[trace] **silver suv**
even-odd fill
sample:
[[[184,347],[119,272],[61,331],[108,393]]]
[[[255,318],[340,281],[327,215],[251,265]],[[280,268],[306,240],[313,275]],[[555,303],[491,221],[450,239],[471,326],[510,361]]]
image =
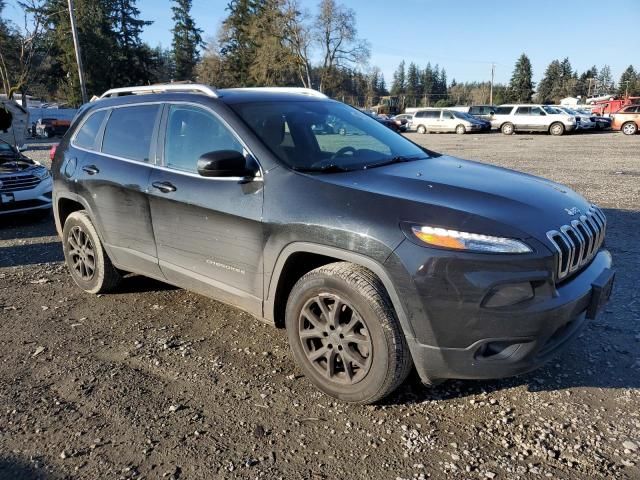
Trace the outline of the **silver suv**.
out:
[[[469,116],[461,112],[444,109],[435,108],[421,110],[415,113],[411,122],[410,128],[415,130],[419,133],[423,134],[431,132],[454,132],[458,134],[463,134],[474,131],[480,131],[484,129],[482,121]]]
[[[576,117],[560,111],[553,107],[546,105],[540,105],[524,104],[522,105],[502,105],[496,108],[491,120],[492,128],[501,130],[503,134],[510,135],[519,131],[536,131],[547,132],[552,135],[559,136],[576,129]]]

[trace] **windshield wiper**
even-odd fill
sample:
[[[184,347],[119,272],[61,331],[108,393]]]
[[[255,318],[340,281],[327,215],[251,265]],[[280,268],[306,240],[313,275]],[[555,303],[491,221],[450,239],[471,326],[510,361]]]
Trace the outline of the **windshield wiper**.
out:
[[[362,168],[368,169],[380,167],[394,164],[399,163],[403,163],[427,158],[429,157],[417,156],[396,156],[389,159],[376,163],[366,165]]]
[[[332,173],[347,172],[351,170],[336,164],[329,164],[324,166],[318,167],[295,167],[294,170],[302,172],[311,172]]]

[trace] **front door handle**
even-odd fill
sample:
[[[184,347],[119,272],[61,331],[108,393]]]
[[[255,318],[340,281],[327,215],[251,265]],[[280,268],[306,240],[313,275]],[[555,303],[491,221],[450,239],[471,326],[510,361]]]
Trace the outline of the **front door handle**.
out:
[[[89,166],[85,166],[81,169],[85,172],[90,175],[94,175],[98,173],[99,173],[99,169],[94,165],[87,165]]]
[[[177,189],[174,185],[169,182],[153,182],[152,185],[155,188],[161,191],[162,193],[166,193],[175,192]]]

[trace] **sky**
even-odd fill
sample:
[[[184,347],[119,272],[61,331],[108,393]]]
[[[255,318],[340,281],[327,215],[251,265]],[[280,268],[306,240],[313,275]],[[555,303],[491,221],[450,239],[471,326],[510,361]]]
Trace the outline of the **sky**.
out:
[[[599,0],[540,0],[532,1],[460,0],[337,0],[356,12],[359,35],[370,42],[372,54],[370,64],[381,68],[389,85],[394,71],[403,59],[408,63],[412,61],[422,67],[428,62],[445,67],[449,81],[490,80],[491,62],[496,64],[496,82],[508,83],[516,60],[524,51],[532,61],[534,81],[539,81],[551,60],[569,57],[573,67],[581,72],[596,64],[598,68],[608,63],[616,80],[629,64],[640,69],[640,37],[636,34],[640,20],[640,0],[616,0],[610,3]],[[171,46],[171,0],[138,0],[142,19],[154,21],[144,30],[143,39],[151,45]],[[205,39],[214,37],[226,15],[225,8],[229,0],[193,0],[192,13],[197,24],[203,30]],[[15,0],[8,0],[5,15],[20,21]],[[318,0],[300,0],[303,7],[312,13],[316,10]]]

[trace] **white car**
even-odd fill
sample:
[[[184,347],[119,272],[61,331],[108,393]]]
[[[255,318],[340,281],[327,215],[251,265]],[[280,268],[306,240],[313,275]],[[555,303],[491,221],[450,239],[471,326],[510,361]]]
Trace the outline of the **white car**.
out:
[[[564,106],[554,106],[555,109],[559,110],[564,113],[575,116],[577,120],[576,130],[589,130],[597,128],[597,123],[592,120],[592,116],[586,114],[572,109]]]
[[[6,142],[0,140],[0,217],[7,214],[33,212],[45,214],[49,213],[52,203],[52,180],[49,170],[44,166],[21,154],[18,149]]]
[[[548,105],[530,104],[520,104],[516,105],[502,105],[496,108],[491,121],[492,128],[502,131],[503,134],[510,135],[516,132],[522,131],[533,132],[547,132],[552,135],[558,136],[576,129],[577,120],[575,116],[566,114]]]
[[[484,127],[481,121],[468,116],[465,113],[438,108],[426,108],[415,113],[410,127],[419,133],[424,134],[431,132],[454,132],[458,134],[464,134],[468,132],[475,132],[483,130]]]

